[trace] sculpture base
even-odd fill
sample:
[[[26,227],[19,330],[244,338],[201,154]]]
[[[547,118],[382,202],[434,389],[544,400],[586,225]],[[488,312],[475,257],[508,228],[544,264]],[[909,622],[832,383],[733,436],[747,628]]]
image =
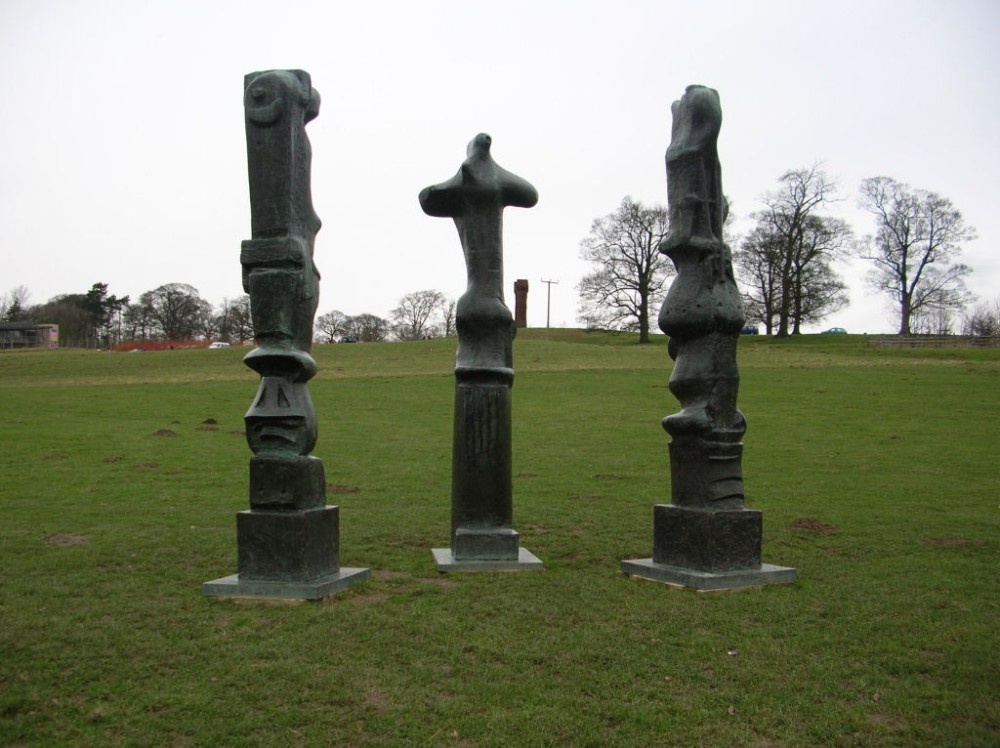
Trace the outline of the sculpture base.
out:
[[[511,528],[502,527],[472,528],[458,527],[454,533],[452,543],[452,553],[456,560],[465,561],[514,561],[518,559],[519,549],[519,534]]]
[[[788,584],[794,582],[797,576],[794,568],[763,564],[759,568],[720,572],[708,572],[656,563],[651,558],[621,561],[621,570],[625,575],[664,583],[672,586],[692,588],[701,591],[717,591],[780,584]]]
[[[221,599],[267,601],[265,600],[304,600],[315,601],[324,599],[344,590],[350,586],[368,580],[370,575],[368,568],[341,568],[339,572],[319,579],[301,582],[245,580],[241,579],[239,573],[201,584],[204,596]]]
[[[204,583],[201,588],[204,595],[223,598],[320,600],[341,591],[351,585],[368,579],[369,570],[364,568],[341,569],[339,562],[339,506],[327,506],[319,508],[293,511],[272,511],[248,510],[237,513],[238,562],[236,574]]]
[[[740,508],[730,509],[696,508],[659,504],[654,506],[654,536],[652,560],[658,564],[713,573],[727,572],[759,568],[761,564],[762,515],[760,511]]]
[[[296,511],[266,511],[250,510],[237,512],[238,572],[244,580],[292,582],[303,582],[339,573],[339,506],[326,506],[321,508]]]
[[[519,548],[516,558],[504,559],[456,559],[451,548],[433,548],[432,552],[439,572],[513,571],[543,570],[544,566],[540,559],[524,548]]]

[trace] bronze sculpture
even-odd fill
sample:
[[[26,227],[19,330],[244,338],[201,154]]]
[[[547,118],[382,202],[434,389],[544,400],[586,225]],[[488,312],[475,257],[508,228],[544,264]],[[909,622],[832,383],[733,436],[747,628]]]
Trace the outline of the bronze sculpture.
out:
[[[423,189],[418,197],[422,208],[427,215],[453,218],[460,238],[468,273],[468,288],[458,301],[456,311],[458,339],[452,466],[451,549],[433,549],[439,571],[541,568],[541,562],[519,544],[518,533],[513,529],[511,453],[511,389],[514,378],[512,344],[516,331],[515,322],[503,298],[502,218],[505,206],[532,207],[538,200],[537,190],[525,180],[499,167],[490,155],[491,137],[481,133],[468,144],[466,159],[454,178]]]
[[[723,229],[728,207],[722,188],[717,142],[721,126],[721,108],[717,91],[701,86],[689,86],[681,100],[672,104],[673,123],[671,141],[666,153],[670,233],[658,249],[672,259],[678,272],[661,308],[658,326],[669,336],[668,353],[675,363],[668,387],[681,403],[681,411],[663,419],[663,428],[670,434],[671,504],[655,505],[653,558],[621,562],[624,573],[707,590],[794,581],[795,570],[761,563],[762,512],[745,508],[741,459],[746,421],[736,404],[739,382],[736,360],[737,343],[744,319],[740,294],[733,274],[730,249],[724,241]]]
[[[237,514],[238,574],[203,584],[206,596],[321,599],[368,577],[368,569],[341,569],[339,561],[339,507],[326,505],[324,465],[310,454],[317,440],[316,413],[306,385],[317,371],[310,352],[320,276],[313,261],[314,238],[322,224],[313,209],[310,190],[311,147],[304,126],[318,115],[320,99],[307,72],[299,70],[272,70],[246,75],[244,101],[253,238],[242,243],[241,260],[244,287],[250,298],[256,346],[243,361],[262,377],[258,392],[244,418],[248,443],[254,454],[250,461],[250,509]]]

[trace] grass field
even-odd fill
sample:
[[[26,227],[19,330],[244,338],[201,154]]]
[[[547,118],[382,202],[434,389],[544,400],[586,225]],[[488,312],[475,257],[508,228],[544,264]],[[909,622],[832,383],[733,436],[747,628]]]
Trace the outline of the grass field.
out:
[[[342,565],[371,567],[373,579],[325,604],[245,605],[204,599],[199,584],[236,571],[235,513],[246,507],[248,450],[241,422],[258,382],[236,349],[120,354],[66,350],[0,354],[4,478],[0,490],[0,745],[295,746],[373,745],[428,746],[997,746],[1000,742],[998,647],[998,459],[1000,455],[1000,350],[873,350],[855,335],[740,340],[741,405],[749,420],[743,468],[749,504],[764,511],[764,561],[798,568],[795,585],[705,595],[623,577],[618,562],[651,554],[653,504],[669,501],[666,437],[658,422],[678,407],[666,386],[670,367],[663,343],[638,347],[632,337],[530,329],[515,340],[514,436],[515,528],[547,569],[519,574],[437,574],[429,548],[448,545],[454,340],[316,347],[320,372],[310,385],[321,423],[316,454],[326,466],[330,502],[341,505]]]

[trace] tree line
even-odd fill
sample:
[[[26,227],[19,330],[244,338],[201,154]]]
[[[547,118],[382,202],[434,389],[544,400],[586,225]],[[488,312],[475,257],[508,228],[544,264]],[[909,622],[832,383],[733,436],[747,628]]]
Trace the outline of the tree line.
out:
[[[203,298],[195,287],[182,283],[168,283],[141,294],[134,303],[130,297],[111,294],[107,283],[94,283],[87,292],[57,296],[42,304],[30,305],[30,292],[26,286],[17,286],[0,297],[0,321],[58,324],[61,346],[105,349],[130,342],[203,340],[242,344],[254,339],[250,297],[245,294],[214,306]],[[403,295],[387,319],[371,312],[350,316],[336,310],[317,316],[314,328],[316,342],[378,342],[388,340],[412,340],[455,335],[455,301],[438,290],[422,290]]]
[[[749,322],[762,324],[766,333],[781,336],[800,333],[803,325],[821,320],[845,307],[849,301],[846,284],[836,270],[837,263],[853,255],[871,263],[867,284],[876,292],[890,298],[898,316],[899,334],[956,332],[956,315],[966,312],[960,323],[964,334],[982,334],[1000,303],[975,305],[963,281],[972,269],[957,261],[963,244],[977,237],[958,209],[945,197],[883,177],[868,178],[860,184],[858,202],[875,220],[875,234],[856,238],[848,223],[829,214],[830,206],[840,198],[835,185],[819,165],[784,172],[778,179],[779,187],[762,195],[762,208],[751,214],[755,225],[740,239],[728,235],[732,222],[727,220],[725,241],[732,247],[733,264]],[[596,267],[578,283],[579,300],[578,315],[589,327],[639,331],[640,342],[649,342],[650,310],[658,310],[675,269],[657,248],[670,229],[665,206],[646,206],[626,196],[616,212],[594,220],[589,236],[580,242],[581,257]]]

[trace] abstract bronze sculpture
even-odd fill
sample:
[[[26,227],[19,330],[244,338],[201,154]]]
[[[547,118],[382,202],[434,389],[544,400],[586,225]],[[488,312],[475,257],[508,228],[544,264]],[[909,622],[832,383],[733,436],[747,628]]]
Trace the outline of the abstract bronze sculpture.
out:
[[[467,265],[468,287],[456,306],[458,341],[453,442],[451,525],[451,548],[433,549],[439,571],[509,570],[542,568],[540,560],[520,545],[512,523],[511,405],[513,370],[512,342],[516,332],[515,323],[503,299],[502,213],[506,206],[531,208],[537,201],[537,191],[527,181],[499,167],[491,158],[491,136],[479,133],[468,145],[467,158],[456,175],[446,182],[423,189],[418,197],[422,208],[430,216],[454,218]]]
[[[664,429],[670,434],[671,504],[655,505],[653,558],[621,562],[623,573],[703,589],[718,589],[795,581],[795,570],[761,563],[762,513],[745,508],[741,460],[746,422],[736,403],[739,381],[735,352],[744,317],[740,294],[733,274],[730,250],[722,237],[728,206],[722,190],[717,140],[722,123],[718,92],[702,86],[689,86],[681,100],[672,104],[673,123],[671,142],[666,153],[670,233],[659,249],[674,262],[677,273],[659,314],[659,328],[669,336],[668,353],[675,363],[668,387],[681,403],[681,411],[662,420]]]
[[[341,569],[339,562],[339,507],[326,505],[323,462],[310,455],[317,438],[316,416],[306,383],[316,374],[316,364],[310,353],[314,316],[318,299],[319,275],[313,262],[314,237],[322,224],[313,209],[310,190],[311,149],[304,125],[318,115],[320,99],[307,73],[299,70],[273,70],[246,75],[244,99],[253,238],[242,243],[243,288],[249,293],[256,346],[243,361],[262,377],[258,392],[245,417],[247,441],[253,453],[250,462],[250,509],[237,514],[238,574],[203,584],[203,593],[210,596],[321,599],[368,577],[368,569]]]

